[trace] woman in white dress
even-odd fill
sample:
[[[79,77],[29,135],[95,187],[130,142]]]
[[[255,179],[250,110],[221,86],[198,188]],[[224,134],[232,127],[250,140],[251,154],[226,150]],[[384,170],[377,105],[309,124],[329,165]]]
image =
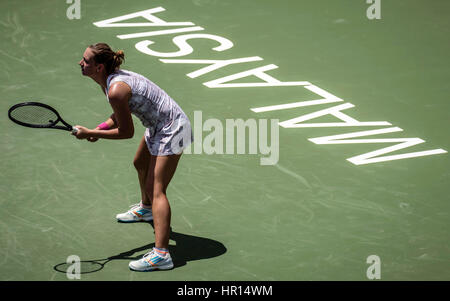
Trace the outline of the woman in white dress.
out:
[[[176,102],[163,90],[147,78],[139,74],[119,68],[124,58],[123,51],[114,52],[106,43],[98,43],[87,47],[79,64],[83,75],[90,77],[99,84],[113,110],[113,114],[94,129],[90,129],[77,125],[78,132],[73,134],[79,139],[85,139],[95,143],[99,138],[106,139],[125,139],[132,138],[134,134],[134,128],[131,113],[139,118],[146,129],[140,143],[134,159],[134,165],[137,171],[141,190],[141,202],[126,212],[115,216],[119,222],[153,221],[155,233],[155,247],[140,260],[130,262],[129,267],[133,270],[144,271],[173,268],[173,263],[168,249],[170,232],[171,210],[166,194],[167,187],[175,172],[183,150],[192,142],[192,133],[189,119]]]

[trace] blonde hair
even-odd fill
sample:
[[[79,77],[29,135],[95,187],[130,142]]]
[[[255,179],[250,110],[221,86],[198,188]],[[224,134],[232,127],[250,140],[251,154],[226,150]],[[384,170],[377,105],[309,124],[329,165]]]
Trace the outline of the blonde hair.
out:
[[[89,48],[93,51],[94,55],[94,61],[98,64],[102,64],[105,66],[106,72],[108,75],[119,69],[120,65],[124,62],[124,52],[121,50],[114,52],[108,44],[104,43],[97,43],[89,46]]]

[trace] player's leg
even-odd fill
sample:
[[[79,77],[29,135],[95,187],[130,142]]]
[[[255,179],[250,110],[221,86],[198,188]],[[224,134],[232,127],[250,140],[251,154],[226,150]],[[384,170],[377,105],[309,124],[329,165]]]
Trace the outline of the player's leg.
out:
[[[155,232],[155,247],[167,249],[169,244],[171,213],[170,205],[166,194],[167,188],[176,170],[181,154],[177,155],[159,156],[151,156],[149,171],[147,177],[147,192],[152,202],[152,207]]]
[[[176,170],[181,154],[180,155],[158,156],[151,155],[147,177],[146,190],[149,198],[152,202],[153,219],[155,234],[155,247],[141,259],[129,263],[130,269],[140,271],[149,271],[157,269],[169,269],[173,268],[173,262],[168,250],[170,231],[171,211],[169,202],[166,194],[167,188]]]
[[[146,191],[146,187],[147,175],[150,163],[150,155],[145,139],[145,135],[141,140],[134,158],[133,163],[137,172],[140,186],[141,194],[141,200],[144,205],[151,206],[151,202],[147,195]]]
[[[136,153],[134,159],[133,163],[135,167],[138,174],[139,183],[141,192],[141,203],[134,206],[131,209],[124,213],[118,214],[116,217],[118,221],[123,222],[151,221],[153,218],[151,208],[151,202],[146,191],[146,183],[147,179],[148,169],[150,165],[150,154],[147,146],[145,140],[145,135],[141,140]]]

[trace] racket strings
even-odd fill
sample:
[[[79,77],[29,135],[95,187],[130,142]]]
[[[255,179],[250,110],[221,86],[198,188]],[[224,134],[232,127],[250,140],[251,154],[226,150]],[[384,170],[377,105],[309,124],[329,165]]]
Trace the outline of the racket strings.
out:
[[[22,106],[15,109],[11,112],[11,117],[15,119],[20,122],[32,125],[43,125],[41,126],[53,124],[59,117],[51,110],[47,108],[39,106]]]

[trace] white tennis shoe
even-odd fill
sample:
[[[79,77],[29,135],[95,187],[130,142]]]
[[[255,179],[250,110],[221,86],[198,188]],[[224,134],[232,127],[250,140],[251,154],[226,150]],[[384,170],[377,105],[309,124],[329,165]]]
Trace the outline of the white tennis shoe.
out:
[[[172,259],[169,252],[164,252],[164,255],[163,255],[153,249],[147,253],[140,259],[129,263],[129,267],[131,270],[145,272],[143,271],[164,270],[168,270],[174,267]]]
[[[127,212],[118,214],[116,215],[116,219],[120,222],[136,222],[143,221],[148,222],[153,220],[152,210],[151,209],[143,208],[140,204],[136,204],[131,206],[131,208]]]

